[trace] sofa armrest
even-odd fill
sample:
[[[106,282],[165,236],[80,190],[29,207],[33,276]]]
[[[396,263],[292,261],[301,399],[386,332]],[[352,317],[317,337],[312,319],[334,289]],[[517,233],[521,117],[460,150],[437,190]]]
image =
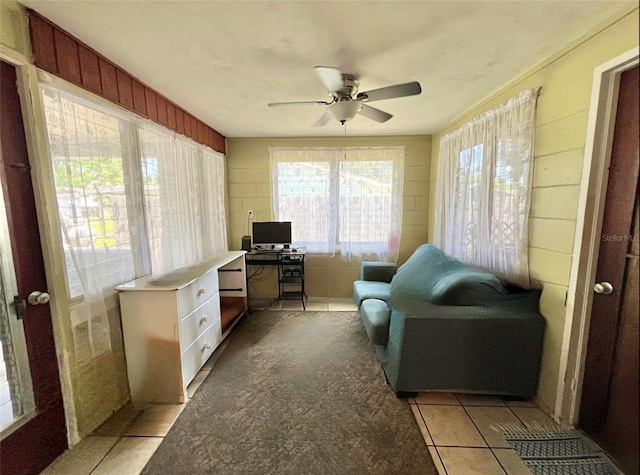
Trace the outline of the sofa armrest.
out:
[[[392,278],[395,274],[397,269],[396,265],[392,263],[378,262],[370,261],[372,262],[362,262],[361,267],[360,280],[369,281],[376,281],[390,283]]]
[[[421,304],[407,305],[400,309],[394,308],[390,323],[389,340],[387,346],[385,371],[395,391],[414,391],[434,389],[463,390],[528,397],[535,395],[539,373],[545,322],[543,317],[535,311],[473,306],[441,306],[423,302]]]

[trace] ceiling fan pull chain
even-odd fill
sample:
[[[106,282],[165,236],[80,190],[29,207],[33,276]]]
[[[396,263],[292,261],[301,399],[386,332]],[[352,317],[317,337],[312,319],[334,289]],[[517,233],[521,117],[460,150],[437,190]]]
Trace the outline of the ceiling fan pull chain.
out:
[[[342,121],[343,135],[343,161],[346,161],[347,137],[346,139],[346,121]]]

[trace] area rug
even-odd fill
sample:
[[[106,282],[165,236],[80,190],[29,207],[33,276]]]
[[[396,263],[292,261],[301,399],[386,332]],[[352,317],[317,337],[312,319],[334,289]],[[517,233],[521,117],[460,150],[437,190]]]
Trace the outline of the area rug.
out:
[[[594,451],[577,432],[569,430],[551,430],[542,428],[527,430],[503,431],[503,435],[507,441],[517,453],[534,475],[615,475],[620,474],[603,458],[602,453]]]
[[[382,370],[369,344],[357,312],[309,312],[259,311],[247,316],[231,336],[231,340],[206,379],[190,401],[142,473],[155,474],[438,474],[407,402],[398,398],[386,384]]]

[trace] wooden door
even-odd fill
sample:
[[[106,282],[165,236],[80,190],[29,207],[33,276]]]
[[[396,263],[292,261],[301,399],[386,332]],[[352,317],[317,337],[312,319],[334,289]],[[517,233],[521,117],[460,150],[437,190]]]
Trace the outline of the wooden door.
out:
[[[602,286],[595,289],[589,333],[579,420],[579,427],[603,447],[626,473],[638,473],[639,373],[638,354],[639,350],[638,267],[638,224],[639,114],[638,67],[622,73],[621,79],[603,224],[596,276],[596,285]],[[608,293],[607,284],[611,284],[612,292]]]
[[[0,441],[0,474],[35,474],[40,472],[67,448],[66,426],[49,303],[35,305],[27,305],[22,317],[35,405],[35,413],[22,415],[23,419],[28,421]],[[13,257],[18,294],[25,298],[33,291],[47,292],[43,259],[26,144],[23,122],[17,86],[16,68],[0,60],[1,73],[0,82],[0,175]]]

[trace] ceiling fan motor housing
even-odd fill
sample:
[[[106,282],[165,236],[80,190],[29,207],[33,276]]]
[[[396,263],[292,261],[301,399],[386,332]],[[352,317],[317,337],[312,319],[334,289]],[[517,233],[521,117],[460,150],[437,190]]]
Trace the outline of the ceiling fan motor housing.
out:
[[[341,90],[333,92],[332,95],[339,101],[350,100],[354,99],[358,91],[359,83],[355,76],[348,74],[342,74],[343,80],[343,87]]]

